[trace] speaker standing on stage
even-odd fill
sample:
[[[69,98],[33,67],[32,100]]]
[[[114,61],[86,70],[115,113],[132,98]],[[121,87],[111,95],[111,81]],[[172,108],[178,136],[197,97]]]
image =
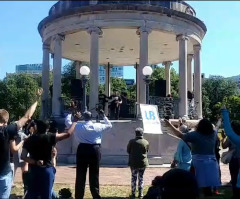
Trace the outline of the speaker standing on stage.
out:
[[[110,106],[110,117],[111,119],[115,119],[117,120],[119,119],[120,107],[121,103],[122,105],[122,100],[120,96],[118,91],[116,90],[112,91],[114,92],[113,95],[112,94],[109,98],[111,103]]]
[[[99,91],[99,103],[101,106],[104,111],[105,109],[105,105],[107,101],[108,103],[108,97],[101,91]]]
[[[92,195],[94,199],[98,199],[101,198],[99,192],[99,165],[101,157],[101,148],[102,132],[112,128],[112,124],[105,115],[103,110],[100,110],[100,114],[104,116],[103,117],[105,124],[97,123],[92,123],[92,116],[91,112],[84,112],[83,115],[85,122],[83,123],[79,123],[73,122],[70,128],[73,129],[75,135],[75,139],[78,139],[79,143],[80,143],[77,150],[77,169],[76,174],[75,195],[76,199],[84,199],[85,186],[87,169],[89,166],[89,174],[90,190]],[[71,123],[68,116],[65,121],[65,124]]]

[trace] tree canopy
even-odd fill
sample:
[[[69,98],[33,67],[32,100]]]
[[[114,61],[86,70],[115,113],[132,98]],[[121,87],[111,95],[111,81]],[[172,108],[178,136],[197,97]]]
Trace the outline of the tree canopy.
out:
[[[40,85],[39,77],[30,75],[22,74],[14,74],[9,76],[8,76],[2,81],[0,81],[0,107],[9,111],[11,120],[17,120],[24,115],[25,112],[34,101],[36,98],[36,92]],[[35,117],[39,117],[40,113],[40,108],[39,105],[36,111],[35,116]]]
[[[220,109],[223,103],[226,105],[230,112],[231,119],[240,120],[240,96],[237,82],[225,78],[220,76],[212,76],[204,80],[202,87],[203,111],[203,116],[214,122],[220,114]],[[0,107],[10,111],[10,119],[15,120],[19,119],[19,117],[23,116],[26,110],[35,99],[35,93],[37,88],[41,86],[41,75],[14,74],[8,76],[2,80],[0,80]],[[62,96],[67,104],[71,99],[71,80],[76,78],[76,62],[71,62],[65,66],[62,75]],[[111,77],[111,92],[115,89],[119,91],[125,91],[127,94],[129,99],[136,100],[136,85],[127,86],[124,79]],[[165,79],[165,67],[155,67],[151,77],[150,94],[154,96],[154,89],[159,89],[154,86],[156,81]],[[178,97],[178,92],[179,76],[173,68],[171,70],[171,92],[174,97]],[[99,84],[99,91],[105,91],[105,85]],[[39,117],[40,113],[40,108],[38,107],[35,117]],[[50,72],[50,86],[52,83],[52,75]],[[89,81],[87,87],[87,93],[89,93]],[[81,64],[87,65],[87,63],[83,63]]]
[[[214,121],[216,120],[220,113],[221,104],[227,101],[230,106],[229,102],[234,102],[233,98],[234,99],[237,100],[233,96],[237,97],[239,95],[239,91],[237,83],[231,80],[225,78],[221,76],[212,76],[209,78],[204,80],[203,85],[203,92],[202,90],[203,97],[203,111],[204,117],[206,117]]]
[[[165,80],[165,68],[163,67],[155,67],[153,71],[153,73],[151,77],[152,83],[151,81],[150,87],[150,91],[151,95],[154,95],[154,90],[159,88],[156,88],[155,83],[158,80]],[[171,68],[170,74],[171,78],[171,93],[173,97],[178,97],[178,89],[179,77],[174,68]]]

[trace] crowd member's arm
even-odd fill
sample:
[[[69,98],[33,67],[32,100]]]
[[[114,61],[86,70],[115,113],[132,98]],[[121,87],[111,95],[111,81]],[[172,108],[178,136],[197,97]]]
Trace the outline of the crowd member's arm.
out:
[[[53,167],[56,167],[56,161],[57,155],[57,151],[56,147],[53,147],[52,152],[52,159]]]
[[[28,154],[28,152],[26,148],[23,148],[21,155],[21,159],[28,163],[32,165],[36,165],[41,166],[43,165],[43,160],[39,160],[37,161],[27,156]]]
[[[104,111],[102,110],[100,110],[100,113],[103,117],[105,123],[106,124],[102,125],[102,131],[108,130],[112,128],[112,124],[111,123],[108,119],[104,113]]]
[[[166,123],[168,127],[170,127],[172,131],[174,134],[175,135],[179,138],[182,139],[184,138],[184,134],[176,128],[167,120],[165,120],[165,124]]]
[[[81,116],[81,115],[79,112],[75,114],[74,117],[73,123],[72,123],[70,127],[67,131],[68,132],[60,133],[56,133],[56,142],[61,141],[70,137],[74,132],[75,128],[77,124],[77,121],[79,121]]]
[[[31,120],[31,118],[35,111],[38,104],[38,100],[39,100],[41,96],[43,91],[42,89],[38,89],[37,94],[37,98],[36,100],[26,112],[24,116],[17,122],[18,128],[19,129],[25,125],[30,118]]]
[[[219,118],[217,123],[216,124],[215,129],[217,133],[219,129],[222,123],[222,122],[221,118]]]
[[[234,144],[239,146],[240,144],[240,136],[237,135],[233,130],[231,126],[230,120],[229,117],[229,113],[228,111],[225,107],[221,110],[223,118],[224,129],[226,134],[229,138]]]
[[[68,130],[71,126],[72,124],[72,114],[68,114],[65,119],[65,125]]]
[[[23,140],[17,145],[16,146],[16,141],[14,140],[10,140],[10,149],[12,153],[16,152],[23,146],[24,142],[24,140]]]

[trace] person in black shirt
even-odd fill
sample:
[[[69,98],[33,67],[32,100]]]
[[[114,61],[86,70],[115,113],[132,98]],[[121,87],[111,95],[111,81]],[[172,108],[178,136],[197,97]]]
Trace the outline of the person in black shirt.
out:
[[[6,110],[2,109],[0,109],[0,158],[0,198],[9,198],[11,190],[12,181],[13,173],[11,169],[10,162],[10,150],[14,152],[16,150],[15,139],[17,135],[19,129],[24,126],[27,122],[32,116],[36,109],[38,103],[38,99],[39,99],[42,93],[42,89],[39,89],[37,93],[37,101],[30,107],[22,118],[16,123],[8,125],[9,115],[9,114]]]
[[[101,109],[105,110],[105,105],[107,101],[108,103],[108,97],[101,91],[99,91],[99,104],[102,106]]]
[[[40,120],[36,120],[35,133],[24,143],[21,158],[25,161],[29,163],[29,168],[30,176],[28,190],[27,194],[25,198],[31,199],[40,197],[44,199],[49,199],[52,195],[52,188],[53,186],[55,173],[56,171],[51,160],[52,160],[52,150],[55,145],[59,141],[69,138],[73,132],[72,127],[65,133],[47,133],[48,128],[47,124]],[[80,113],[77,113],[74,117],[74,121],[78,121]],[[28,156],[29,153],[29,158]]]
[[[122,100],[118,92],[119,91],[114,90],[113,96],[112,94],[109,98],[110,100],[110,119],[114,119],[118,120],[119,118],[120,107],[122,103]]]

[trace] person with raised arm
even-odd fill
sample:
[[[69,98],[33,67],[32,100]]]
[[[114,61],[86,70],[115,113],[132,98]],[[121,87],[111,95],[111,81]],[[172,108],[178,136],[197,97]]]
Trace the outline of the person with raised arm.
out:
[[[178,137],[186,142],[191,143],[192,155],[192,160],[195,171],[196,178],[199,186],[203,191],[205,196],[213,194],[209,187],[216,187],[220,186],[219,168],[218,165],[215,154],[215,146],[217,135],[213,128],[212,123],[206,119],[201,119],[198,124],[195,131],[190,132],[185,135],[176,128],[167,120],[165,120],[166,124],[170,127],[173,133]]]
[[[229,112],[224,105],[221,110],[222,114],[223,120],[224,129],[226,134],[230,140],[236,147],[236,152],[238,155],[239,158],[240,150],[240,126],[233,123],[232,124],[230,123]],[[236,186],[234,182],[233,186],[233,199],[239,199],[240,197],[240,166],[239,168],[238,175],[236,184]],[[239,162],[238,163],[239,165]]]
[[[41,96],[43,91],[42,89],[38,89],[36,97],[36,101],[32,104],[25,114],[20,120],[13,124],[8,125],[9,117],[9,112],[4,109],[0,109],[0,163],[0,198],[9,198],[11,190],[12,185],[13,173],[10,164],[10,150],[15,152],[18,147],[16,147],[15,140],[17,136],[18,132],[19,129],[23,127],[32,116],[34,113],[38,104],[38,102]]]
[[[47,133],[48,125],[44,122],[40,120],[35,120],[34,134],[27,139],[23,146],[21,157],[23,160],[29,164],[29,168],[30,176],[28,190],[25,198],[28,199],[37,198],[39,197],[43,199],[48,199],[52,198],[52,190],[56,171],[54,166],[54,162],[52,162],[53,147],[55,146],[57,142],[61,141],[70,137],[73,133],[74,124],[79,120],[79,115],[77,112],[74,116],[74,122],[67,132],[59,133],[58,132],[54,133]]]
[[[89,176],[90,190],[92,195],[94,199],[100,199],[99,188],[99,170],[101,155],[101,151],[102,133],[112,128],[112,124],[105,115],[103,110],[100,110],[99,113],[104,119],[104,124],[98,123],[93,123],[92,116],[91,112],[87,111],[84,112],[83,115],[85,122],[80,123],[74,122],[72,123],[70,119],[71,117],[68,115],[65,120],[65,124],[68,128],[71,125],[70,129],[67,131],[71,132],[74,131],[74,139],[79,143],[76,156],[77,162],[76,180],[75,187],[75,199],[83,199],[85,190],[86,174],[89,166]]]

